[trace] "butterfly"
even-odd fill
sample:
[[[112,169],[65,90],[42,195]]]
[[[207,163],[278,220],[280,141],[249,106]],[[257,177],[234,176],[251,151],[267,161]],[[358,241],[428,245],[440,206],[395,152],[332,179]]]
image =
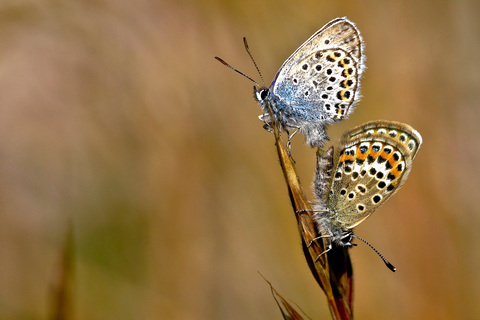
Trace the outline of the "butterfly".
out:
[[[317,152],[317,164],[314,182],[314,193],[317,200],[317,205],[313,216],[320,238],[326,238],[326,250],[323,254],[331,250],[333,246],[348,247],[354,246],[351,242],[353,237],[360,239],[374,249],[392,271],[396,270],[380,253],[364,240],[354,235],[352,229],[366,219],[404,184],[411,170],[413,161],[422,143],[422,136],[409,125],[391,121],[380,120],[367,122],[344,133],[342,137],[335,165],[333,161],[333,147],[323,154]]]
[[[304,43],[282,64],[269,88],[260,85],[252,79],[229,65],[217,56],[216,59],[254,82],[254,97],[265,113],[258,118],[265,122],[267,128],[271,125],[273,120],[280,125],[286,131],[294,130],[293,134],[289,136],[289,141],[298,130],[305,135],[306,143],[311,146],[318,147],[323,146],[328,137],[325,130],[325,126],[349,117],[360,97],[360,80],[365,69],[364,44],[360,33],[354,24],[345,17],[332,20],[314,34]],[[252,56],[244,37],[245,47],[255,65],[259,70]]]

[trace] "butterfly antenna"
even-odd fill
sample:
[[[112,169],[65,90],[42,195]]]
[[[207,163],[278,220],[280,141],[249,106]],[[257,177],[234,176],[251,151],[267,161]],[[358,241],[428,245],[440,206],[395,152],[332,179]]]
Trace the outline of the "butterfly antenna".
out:
[[[266,87],[263,77],[254,59],[252,54],[251,53],[245,36],[243,39],[245,48],[250,57],[256,68],[261,78],[263,85],[263,87]]]
[[[215,59],[222,63],[224,65],[233,70],[241,75],[245,77],[251,81],[258,87],[260,87],[260,85],[254,80],[250,77],[246,75],[230,65],[222,59],[216,56]]]
[[[370,244],[365,240],[361,238],[356,235],[352,234],[354,235],[352,236],[360,240],[366,244],[372,249],[373,249],[376,254],[380,257],[389,269],[393,272],[397,271],[396,270],[396,269],[383,255]]]

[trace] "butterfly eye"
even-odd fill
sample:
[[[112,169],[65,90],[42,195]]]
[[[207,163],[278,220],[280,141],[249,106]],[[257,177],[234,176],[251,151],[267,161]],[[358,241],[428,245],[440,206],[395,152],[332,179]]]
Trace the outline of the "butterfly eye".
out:
[[[261,89],[260,96],[263,101],[264,100],[265,100],[268,95],[268,89],[263,89],[262,91]]]
[[[359,149],[362,154],[365,153],[368,149],[369,148],[365,146],[361,146]]]

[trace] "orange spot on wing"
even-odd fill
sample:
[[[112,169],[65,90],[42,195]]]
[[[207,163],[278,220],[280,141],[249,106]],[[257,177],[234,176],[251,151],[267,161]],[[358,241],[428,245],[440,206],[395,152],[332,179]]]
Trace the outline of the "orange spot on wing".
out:
[[[349,85],[348,80],[350,79],[346,78],[348,79],[343,80],[342,84],[343,86],[344,87],[349,89],[353,87],[354,86]]]
[[[389,165],[393,168],[395,168],[398,162],[399,161],[395,161],[393,158],[393,156],[391,156],[388,161]]]
[[[365,160],[367,157],[369,153],[368,150],[366,152],[362,153],[360,150],[360,148],[357,148],[355,157],[361,160]]]
[[[382,152],[381,151],[381,155],[380,155],[382,159],[387,160],[392,156],[392,154],[388,154],[384,152]],[[383,151],[383,149],[381,150]]]
[[[351,97],[347,98],[345,95],[345,93],[349,90],[342,90],[340,93],[341,99],[342,101],[346,101],[350,100]]]
[[[375,159],[379,158],[378,157],[381,153],[381,151],[380,150],[375,152],[371,147],[369,150],[370,151],[370,155]]]
[[[402,172],[397,170],[396,166],[395,168],[390,171],[389,174],[393,175],[395,178],[395,179],[399,177],[400,176]]]
[[[331,61],[335,61],[336,62],[339,58],[335,56],[334,52],[333,52],[329,54],[329,59],[330,57]]]

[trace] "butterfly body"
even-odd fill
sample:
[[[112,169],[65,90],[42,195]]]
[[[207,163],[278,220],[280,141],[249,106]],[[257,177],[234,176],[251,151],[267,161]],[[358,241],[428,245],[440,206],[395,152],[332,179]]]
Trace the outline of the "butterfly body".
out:
[[[318,204],[314,215],[319,235],[326,238],[329,249],[332,245],[347,246],[352,246],[350,241],[353,236],[353,228],[362,222],[367,218],[405,183],[411,169],[413,160],[422,142],[422,138],[418,132],[408,125],[391,121],[370,121],[348,131],[343,135],[334,166],[332,148],[324,154],[317,154],[317,166],[314,184],[314,189]]]
[[[284,130],[297,129],[305,135],[307,144],[318,147],[323,145],[327,138],[324,126],[345,119],[353,110],[360,97],[360,79],[365,68],[364,45],[360,34],[354,24],[345,18],[339,18],[331,21],[313,35],[288,58],[279,70],[269,88],[260,88],[254,87],[254,95],[264,112],[260,119],[268,123],[272,121],[269,111],[271,110],[276,122],[280,123]]]

